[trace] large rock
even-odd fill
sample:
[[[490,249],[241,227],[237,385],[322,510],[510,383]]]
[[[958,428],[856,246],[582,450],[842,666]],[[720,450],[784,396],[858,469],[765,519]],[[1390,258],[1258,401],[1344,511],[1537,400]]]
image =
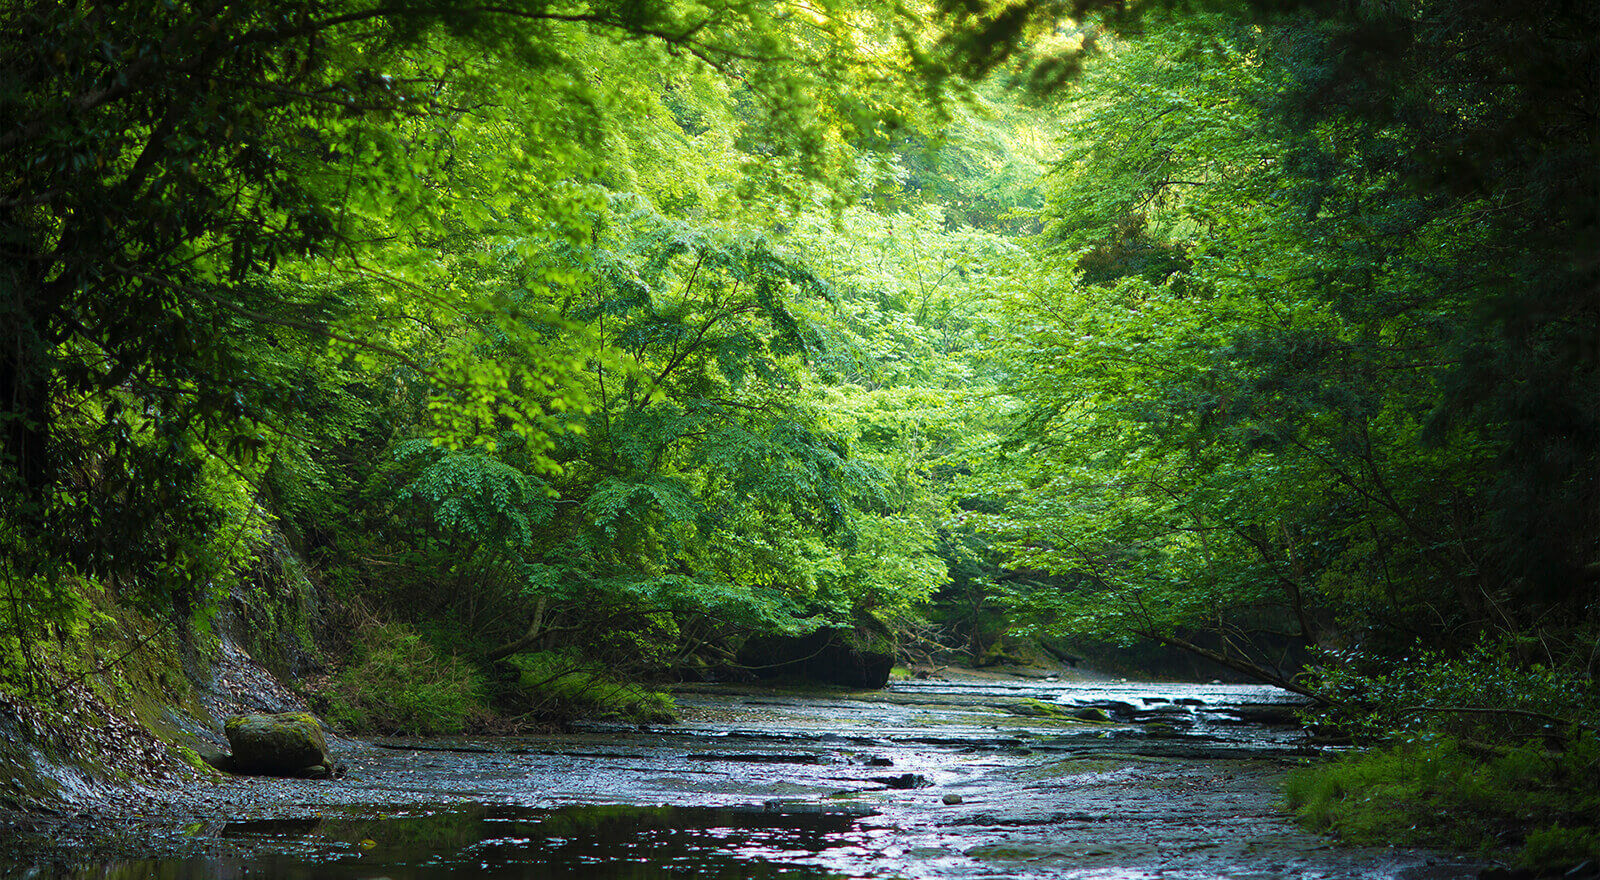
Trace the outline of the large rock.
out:
[[[750,639],[738,654],[738,663],[763,678],[787,675],[798,676],[818,682],[868,689],[882,688],[887,684],[894,662],[892,643],[886,633],[878,633],[864,626],[865,632],[839,628],[823,628],[804,636],[773,636]]]
[[[319,724],[311,714],[300,713],[234,715],[225,720],[225,732],[233,752],[231,767],[233,772],[258,775],[300,776],[318,775],[319,768],[325,773],[329,763],[327,746]]]

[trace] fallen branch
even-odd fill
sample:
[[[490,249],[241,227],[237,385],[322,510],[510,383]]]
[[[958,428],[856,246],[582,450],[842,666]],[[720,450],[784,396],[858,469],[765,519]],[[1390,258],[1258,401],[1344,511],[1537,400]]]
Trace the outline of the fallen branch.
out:
[[[1210,649],[1175,636],[1167,635],[1151,630],[1137,632],[1137,634],[1207,659],[1225,667],[1244,673],[1260,681],[1306,697],[1322,706],[1334,705],[1336,701],[1325,694],[1312,690],[1277,672],[1240,656]]]

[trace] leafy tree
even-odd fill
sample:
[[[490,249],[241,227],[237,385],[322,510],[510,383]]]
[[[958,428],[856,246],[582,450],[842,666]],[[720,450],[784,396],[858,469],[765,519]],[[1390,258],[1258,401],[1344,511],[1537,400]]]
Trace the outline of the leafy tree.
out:
[[[675,162],[706,143],[745,143],[752,151],[724,180],[759,179],[751,192],[781,190],[837,172],[844,135],[879,122],[907,67],[901,51],[861,53],[855,40],[899,19],[893,8],[851,4],[795,22],[786,6],[752,2],[544,4],[368,3],[351,0],[168,4],[127,9],[17,0],[0,5],[3,151],[0,396],[0,518],[8,584],[59,596],[74,576],[113,582],[181,615],[206,604],[205,594],[234,562],[203,547],[219,544],[231,508],[205,486],[205,473],[233,468],[249,484],[266,458],[300,461],[318,416],[352,378],[394,374],[427,399],[433,433],[461,444],[499,427],[519,432],[539,469],[552,469],[555,437],[571,427],[597,337],[559,315],[557,291],[572,280],[561,272],[509,275],[497,253],[585,239],[601,192],[591,181],[647,185],[684,205],[719,187],[667,194],[674,175],[653,138],[678,144]],[[746,108],[697,141],[683,125],[639,122],[674,100],[685,120],[716,102],[678,100],[685,93],[724,98],[736,91]],[[517,351],[513,358],[484,360],[485,339]],[[662,83],[614,74],[642,67],[661,70]]]
[[[1006,301],[1015,330],[1005,346],[1018,366],[1008,385],[1028,409],[976,490],[1005,503],[985,520],[1022,563],[1076,578],[1069,591],[1020,597],[1066,628],[1187,643],[1186,630],[1205,627],[1222,638],[1208,653],[1288,685],[1295,661],[1273,655],[1284,638],[1303,644],[1365,641],[1380,655],[1418,641],[1461,650],[1486,633],[1540,645],[1547,661],[1562,662],[1592,624],[1592,591],[1581,573],[1593,539],[1576,509],[1596,460],[1567,446],[1585,427],[1594,400],[1592,362],[1574,353],[1587,306],[1569,294],[1591,283],[1571,248],[1593,224],[1563,165],[1465,184],[1440,173],[1443,153],[1510,170],[1499,147],[1454,152],[1484,136],[1498,144],[1514,111],[1488,71],[1511,75],[1530,96],[1592,99],[1530,77],[1520,57],[1456,72],[1443,47],[1465,45],[1484,33],[1444,8],[1427,5],[1358,22],[1301,16],[1260,26],[1191,16],[1116,50],[1079,82],[1074,121],[1093,137],[1075,137],[1060,168],[1045,237],[1063,268],[1045,268]],[[1592,134],[1551,121],[1558,156],[1592,142]],[[1379,33],[1399,42],[1382,44],[1406,72],[1372,61]],[[1481,369],[1512,370],[1521,380],[1490,383]],[[1540,301],[1530,325],[1508,316]],[[1346,62],[1359,56],[1373,69],[1357,77]],[[1532,389],[1562,388],[1559,407]],[[1583,17],[1550,13],[1567,28]]]
[[[429,443],[427,418],[419,400],[398,409],[386,463],[372,470],[357,464],[345,491],[356,494],[329,558],[351,560],[367,602],[398,609],[417,623],[448,621],[489,661],[535,651],[577,650],[617,670],[649,671],[682,662],[692,654],[727,655],[747,635],[902,616],[939,581],[927,504],[877,463],[850,450],[855,421],[823,410],[806,390],[823,338],[807,304],[831,298],[833,289],[808,269],[774,251],[766,241],[663,218],[636,195],[616,195],[596,221],[593,245],[508,248],[501,256],[508,273],[560,274],[571,282],[560,292],[560,320],[591,329],[602,347],[588,354],[579,392],[593,404],[549,453],[555,467],[541,465],[539,451],[511,432],[498,432],[492,448],[445,450]],[[479,355],[490,360],[517,357],[517,348],[490,340]]]

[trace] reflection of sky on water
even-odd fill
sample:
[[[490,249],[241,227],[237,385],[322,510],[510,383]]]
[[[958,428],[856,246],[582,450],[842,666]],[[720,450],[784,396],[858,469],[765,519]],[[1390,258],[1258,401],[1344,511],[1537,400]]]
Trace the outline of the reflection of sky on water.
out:
[[[223,810],[192,826],[159,819],[140,831],[131,852],[166,858],[71,865],[71,852],[15,875],[66,880],[177,880],[267,878],[358,880],[604,878],[820,878],[1065,878],[1069,880],[1150,880],[1394,878],[1441,880],[1458,866],[1441,864],[1436,874],[1419,874],[1427,854],[1345,852],[1293,827],[1276,806],[1283,759],[1308,749],[1302,730],[1247,721],[1283,717],[1298,697],[1273,688],[1253,685],[1084,681],[1062,680],[907,681],[874,693],[696,685],[678,691],[686,722],[669,726],[585,725],[573,732],[533,737],[391,741],[380,746],[347,743],[348,776],[322,782],[253,779],[222,782],[208,798]],[[1090,722],[1061,716],[1099,706],[1112,721]]]
[[[194,880],[217,878],[327,878],[331,880],[435,880],[465,876],[493,880],[697,878],[716,880],[838,877],[819,864],[815,854],[830,847],[852,847],[858,859],[865,854],[853,815],[700,808],[595,806],[540,810],[517,807],[469,808],[409,815],[231,823],[221,833],[251,854],[92,864],[73,868],[39,868],[28,876],[63,880]]]

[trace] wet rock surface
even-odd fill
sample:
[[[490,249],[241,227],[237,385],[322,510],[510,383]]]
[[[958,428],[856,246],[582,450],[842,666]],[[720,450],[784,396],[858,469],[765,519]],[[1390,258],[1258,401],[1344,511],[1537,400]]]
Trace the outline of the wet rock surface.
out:
[[[290,713],[234,715],[227,719],[224,730],[233,753],[225,759],[207,762],[230,772],[261,775],[322,777],[328,774],[327,768],[331,764],[326,743],[318,721],[308,713]]]
[[[176,878],[228,875],[594,877],[687,876],[1185,878],[1442,878],[1475,876],[1482,867],[1419,851],[1348,849],[1297,828],[1279,809],[1281,775],[1313,752],[1303,732],[1280,722],[1293,711],[1294,696],[1265,687],[1041,680],[995,677],[901,682],[876,693],[697,684],[677,692],[683,723],[658,727],[593,724],[566,734],[524,738],[351,741],[337,744],[348,774],[335,780],[217,778],[185,791],[146,792],[138,813],[56,824],[49,835],[16,833],[11,868],[41,877],[104,877],[111,861]],[[1062,711],[1020,715],[1005,708],[1036,702]],[[1081,709],[1099,709],[1105,721],[1072,718]]]
[[[739,653],[739,666],[754,670],[757,677],[798,676],[817,682],[855,688],[879,689],[888,683],[895,658],[890,641],[882,637],[875,646],[871,628],[863,632],[846,629],[824,628],[803,636],[776,636],[753,639]]]

